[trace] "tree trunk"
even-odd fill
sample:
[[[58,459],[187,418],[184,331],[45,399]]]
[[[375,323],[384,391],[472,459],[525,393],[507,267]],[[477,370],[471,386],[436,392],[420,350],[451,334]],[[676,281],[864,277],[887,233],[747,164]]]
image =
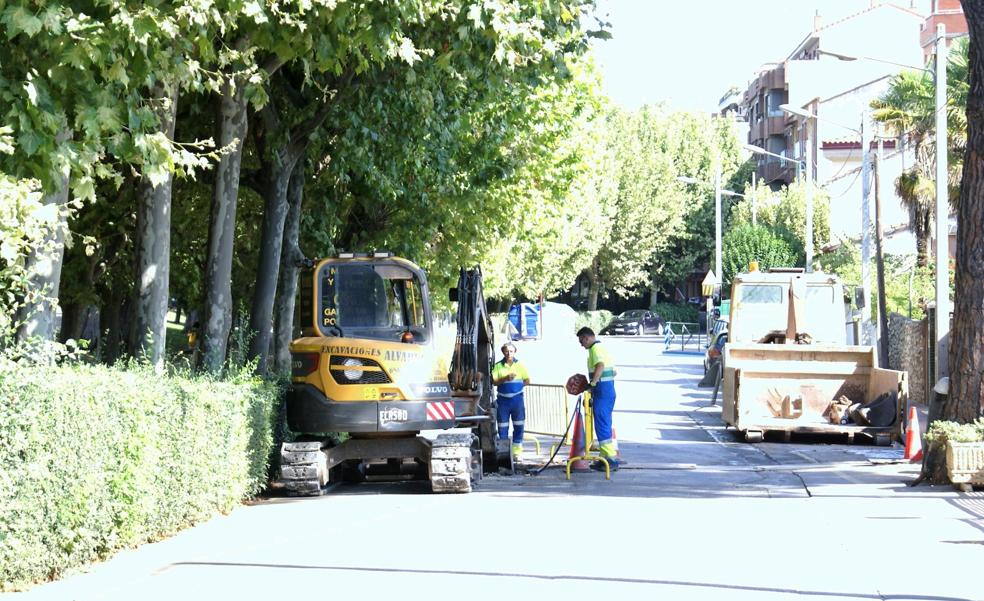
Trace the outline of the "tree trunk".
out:
[[[967,138],[959,203],[955,277],[954,314],[949,344],[949,395],[939,408],[939,418],[964,423],[972,421],[982,414],[984,399],[984,45],[984,3],[961,0],[970,35],[969,52],[969,91],[966,110],[967,124]],[[946,482],[943,446],[929,444],[924,455],[922,477],[934,482]],[[946,241],[940,241],[940,247],[946,249]]]
[[[589,282],[589,290],[587,310],[592,311],[597,310],[598,300],[600,289],[601,280],[599,272],[599,262],[596,257],[587,271]]]
[[[949,349],[950,380],[948,401],[943,406],[943,418],[966,423],[981,415],[984,404],[984,45],[984,4],[964,1],[964,8],[970,34],[969,59],[969,91],[966,110],[968,131],[959,204],[955,279],[954,320]],[[940,246],[946,249],[946,241],[942,241]]]
[[[167,324],[167,315],[169,296],[169,270],[171,203],[173,173],[168,173],[165,181],[156,186],[146,177],[140,181],[137,216],[136,253],[136,273],[133,297],[133,318],[130,323],[129,346],[131,354],[136,357],[145,357],[148,362],[159,369],[163,367]],[[160,84],[153,91],[153,101],[160,103],[156,110],[160,123],[160,130],[171,140],[174,136],[178,92],[177,87]]]
[[[930,208],[925,207],[918,210],[915,222],[915,233],[917,253],[917,265],[922,268],[928,267],[930,261],[929,252],[929,234],[931,226],[931,219]]]
[[[294,336],[294,312],[299,264],[305,257],[298,245],[301,209],[304,187],[304,160],[298,160],[291,177],[288,192],[288,202],[289,208],[284,228],[283,245],[277,300],[275,309],[274,370],[279,373],[288,373],[291,368],[289,345]]]
[[[219,372],[225,362],[228,338],[232,323],[232,299],[231,284],[236,212],[243,147],[247,132],[247,101],[245,95],[244,82],[229,80],[223,86],[219,101],[217,143],[220,148],[235,144],[234,150],[222,155],[215,172],[206,267],[204,321],[202,329],[203,341],[203,367],[212,373]]]
[[[264,183],[263,194],[265,204],[262,228],[261,247],[250,317],[250,326],[253,336],[250,346],[249,356],[258,360],[257,371],[264,374],[267,370],[273,323],[273,307],[276,296],[284,234],[284,225],[288,211],[287,192],[294,166],[299,161],[286,151],[277,152],[271,157],[262,158],[261,179]],[[278,136],[283,132],[268,132],[268,135]]]
[[[649,307],[651,308],[657,304],[658,300],[659,288],[657,284],[657,276],[658,276],[656,268],[650,270],[649,290],[650,298]]]
[[[103,343],[101,354],[102,361],[107,364],[112,364],[123,355],[121,346],[123,334],[122,328],[124,307],[122,294],[114,288],[99,311],[104,318],[104,325],[106,333]]]
[[[319,101],[320,105],[315,113],[301,122],[288,128],[284,126],[275,102],[269,103],[260,114],[262,127],[257,129],[257,144],[261,161],[260,178],[261,193],[265,203],[261,250],[250,318],[250,326],[255,336],[250,344],[250,357],[258,359],[257,372],[263,373],[267,372],[273,325],[273,311],[276,295],[284,236],[284,225],[288,210],[287,193],[294,169],[302,156],[313,134],[328,116],[332,101]],[[347,75],[342,80],[349,81],[351,76]],[[273,148],[271,142],[278,145]]]
[[[86,309],[86,305],[76,302],[62,305],[62,319],[58,339],[61,343],[65,343],[69,340],[75,339],[76,340],[80,337],[83,325],[83,321]]]
[[[67,224],[69,191],[69,174],[67,165],[55,178],[52,188],[44,197],[43,204],[54,207],[54,219],[44,237],[26,259],[25,269],[29,282],[27,288],[29,292],[24,304],[18,311],[17,322],[21,324],[18,328],[16,336],[18,342],[22,343],[34,338],[47,342],[54,341],[59,326],[58,297],[65,245],[65,239],[68,228]],[[72,135],[68,129],[63,129],[55,139],[60,144],[68,141]]]

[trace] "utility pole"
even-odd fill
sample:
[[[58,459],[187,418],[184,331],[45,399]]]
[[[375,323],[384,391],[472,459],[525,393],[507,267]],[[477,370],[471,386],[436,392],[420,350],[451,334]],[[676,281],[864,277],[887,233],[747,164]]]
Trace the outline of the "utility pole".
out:
[[[721,182],[722,174],[720,156],[716,159],[714,184],[715,186],[715,274],[719,281],[723,282],[722,265],[722,219],[721,198],[722,194],[721,187]]]
[[[880,195],[883,154],[883,141],[879,135],[876,158],[874,165],[875,237],[877,281],[877,294],[878,324],[877,337],[879,349],[879,367],[888,368],[889,360],[889,349],[888,326],[885,287],[884,258],[882,246],[881,199]]]
[[[872,228],[869,198],[871,185],[870,134],[868,123],[868,114],[866,110],[862,117],[861,131],[862,183],[861,228],[861,274],[864,305],[861,316],[861,330],[862,344],[872,344],[871,303],[871,232]]]
[[[938,24],[936,31],[936,77],[935,81],[936,151],[936,272],[935,309],[936,380],[948,374],[947,338],[950,330],[949,273],[948,165],[947,146],[947,73],[947,50],[944,24]]]
[[[757,226],[757,210],[756,201],[757,191],[756,174],[754,171],[752,174],[752,184],[751,203],[751,207],[752,223],[753,227]]]
[[[806,171],[805,178],[805,264],[805,269],[807,273],[813,272],[813,257],[814,253],[813,232],[813,157],[811,126],[811,122],[816,120],[808,117],[805,121],[806,131],[805,167]]]

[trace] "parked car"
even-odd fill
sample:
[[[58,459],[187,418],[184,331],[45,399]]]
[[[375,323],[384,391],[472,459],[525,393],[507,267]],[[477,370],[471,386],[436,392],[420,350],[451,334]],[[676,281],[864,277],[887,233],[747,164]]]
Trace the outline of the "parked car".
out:
[[[665,320],[658,315],[648,310],[628,310],[613,318],[610,323],[601,330],[601,334],[617,335],[624,334],[642,335],[649,334],[662,335],[666,324]]]
[[[717,369],[717,365],[720,361],[723,354],[724,345],[727,344],[729,319],[728,317],[721,317],[715,321],[712,331],[709,337],[709,343],[705,351],[704,364],[704,371],[705,375],[710,371]]]

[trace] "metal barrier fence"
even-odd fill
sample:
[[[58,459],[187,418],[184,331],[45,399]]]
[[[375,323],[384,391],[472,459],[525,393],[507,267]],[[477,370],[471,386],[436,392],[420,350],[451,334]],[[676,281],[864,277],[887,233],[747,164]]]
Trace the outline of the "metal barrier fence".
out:
[[[694,351],[703,351],[706,346],[705,341],[706,335],[700,331],[699,324],[690,322],[667,322],[664,334],[664,338],[665,350],[669,350],[672,345],[679,344],[680,350],[686,350],[689,345]]]
[[[524,397],[526,413],[525,424],[525,431],[529,433],[561,437],[565,434],[573,406],[572,397],[567,392],[564,386],[560,385],[530,384],[524,388]]]

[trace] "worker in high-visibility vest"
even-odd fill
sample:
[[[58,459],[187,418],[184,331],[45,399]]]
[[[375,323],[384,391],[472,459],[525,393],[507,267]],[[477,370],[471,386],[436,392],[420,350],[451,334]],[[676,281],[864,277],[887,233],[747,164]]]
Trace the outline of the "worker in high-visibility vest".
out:
[[[615,387],[616,368],[610,354],[596,338],[594,331],[588,327],[583,327],[576,334],[582,347],[588,350],[587,364],[595,434],[598,440],[600,454],[606,459],[611,470],[618,470],[617,449],[613,434],[612,415],[616,398]],[[601,460],[592,463],[589,468],[604,472],[605,466]]]
[[[515,358],[516,348],[510,341],[501,347],[503,359],[494,364],[491,375],[493,383],[497,388],[497,422],[500,439],[508,438],[510,419],[513,427],[511,453],[515,462],[521,461],[525,419],[524,387],[529,384],[529,375],[524,365],[520,364]]]

